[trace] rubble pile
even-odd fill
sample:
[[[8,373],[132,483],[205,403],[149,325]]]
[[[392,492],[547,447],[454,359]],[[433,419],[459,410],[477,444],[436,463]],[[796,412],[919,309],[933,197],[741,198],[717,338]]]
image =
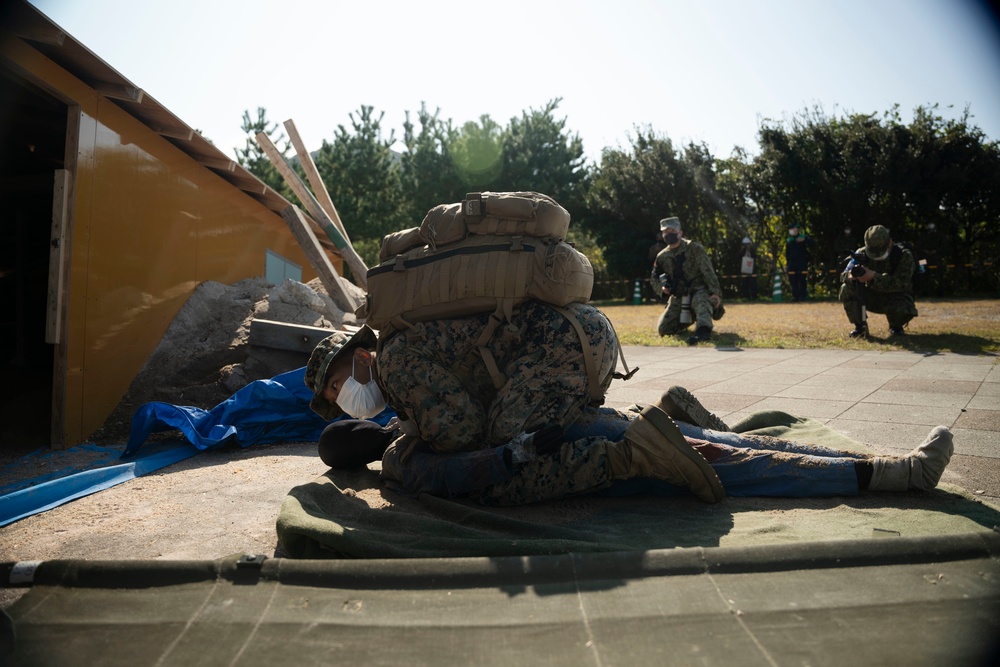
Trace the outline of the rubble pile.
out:
[[[305,284],[290,279],[273,287],[260,277],[227,285],[210,281],[200,284],[171,323],[159,344],[131,385],[122,400],[99,431],[92,436],[91,441],[101,444],[123,443],[127,440],[134,411],[144,403],[155,401],[210,409],[252,381],[269,378],[304,365],[308,358],[298,353],[249,345],[249,333],[253,320],[259,319],[331,329],[358,324],[354,314],[344,312],[334,302],[317,278]],[[362,290],[344,280],[345,287],[355,293],[359,302],[363,295]]]

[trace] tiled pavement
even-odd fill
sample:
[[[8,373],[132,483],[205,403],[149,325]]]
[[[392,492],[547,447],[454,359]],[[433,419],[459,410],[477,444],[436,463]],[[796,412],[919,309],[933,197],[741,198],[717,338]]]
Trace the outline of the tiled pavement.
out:
[[[654,402],[667,387],[678,384],[692,391],[707,407],[731,424],[752,412],[774,409],[817,420],[884,453],[904,454],[920,443],[934,425],[951,427],[955,437],[955,456],[942,479],[993,498],[1000,498],[1000,357],[936,353],[714,348],[703,345],[695,348],[624,347],[627,364],[641,368],[629,382],[614,381],[606,403],[615,407]]]

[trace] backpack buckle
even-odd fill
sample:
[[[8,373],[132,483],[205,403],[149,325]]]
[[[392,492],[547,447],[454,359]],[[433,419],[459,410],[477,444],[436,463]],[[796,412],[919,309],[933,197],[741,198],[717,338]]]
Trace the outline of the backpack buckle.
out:
[[[468,193],[463,203],[463,212],[466,217],[477,218],[482,216],[484,212],[483,207],[482,194],[478,192]]]

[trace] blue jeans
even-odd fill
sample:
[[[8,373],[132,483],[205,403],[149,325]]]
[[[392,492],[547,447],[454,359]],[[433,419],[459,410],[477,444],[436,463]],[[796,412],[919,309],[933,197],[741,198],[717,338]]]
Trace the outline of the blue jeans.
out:
[[[765,496],[772,497],[820,497],[857,495],[859,491],[855,462],[871,460],[871,455],[799,443],[772,437],[709,430],[681,422],[676,422],[682,434],[688,439],[710,443],[711,447],[698,447],[720,479],[728,495],[739,497]],[[633,416],[610,408],[600,408],[586,412],[583,417],[565,431],[567,440],[588,436],[600,436],[613,441],[621,440]],[[618,480],[605,493],[618,495],[639,492],[667,494],[676,487],[654,480]]]
[[[714,431],[677,421],[681,432],[706,458],[730,496],[807,497],[851,496],[859,493],[855,462],[871,460],[871,455],[802,444],[771,437]],[[402,468],[403,484],[408,490],[447,496],[471,493],[489,486],[509,484],[517,469],[504,456],[506,445],[476,452],[444,455],[417,451]],[[563,432],[563,441],[575,443],[585,441],[599,447],[603,443],[620,441],[635,415],[608,408],[586,408],[578,420]],[[653,479],[610,480],[605,473],[598,471],[590,479],[594,481],[593,492],[609,495],[627,495],[638,493],[661,495],[680,495],[688,493],[686,488]]]

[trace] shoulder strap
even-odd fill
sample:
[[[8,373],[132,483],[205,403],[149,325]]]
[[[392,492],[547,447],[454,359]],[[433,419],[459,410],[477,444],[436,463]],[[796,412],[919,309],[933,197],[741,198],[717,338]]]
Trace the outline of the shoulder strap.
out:
[[[564,316],[575,329],[581,342],[583,357],[588,377],[588,395],[591,402],[601,401],[602,397],[600,391],[600,379],[593,349],[590,343],[589,338],[578,320],[566,307],[549,306]],[[627,373],[614,373],[613,378],[627,380],[637,372],[638,368],[629,370],[619,341],[615,332],[615,338],[618,354]],[[609,319],[608,324],[615,330]]]

